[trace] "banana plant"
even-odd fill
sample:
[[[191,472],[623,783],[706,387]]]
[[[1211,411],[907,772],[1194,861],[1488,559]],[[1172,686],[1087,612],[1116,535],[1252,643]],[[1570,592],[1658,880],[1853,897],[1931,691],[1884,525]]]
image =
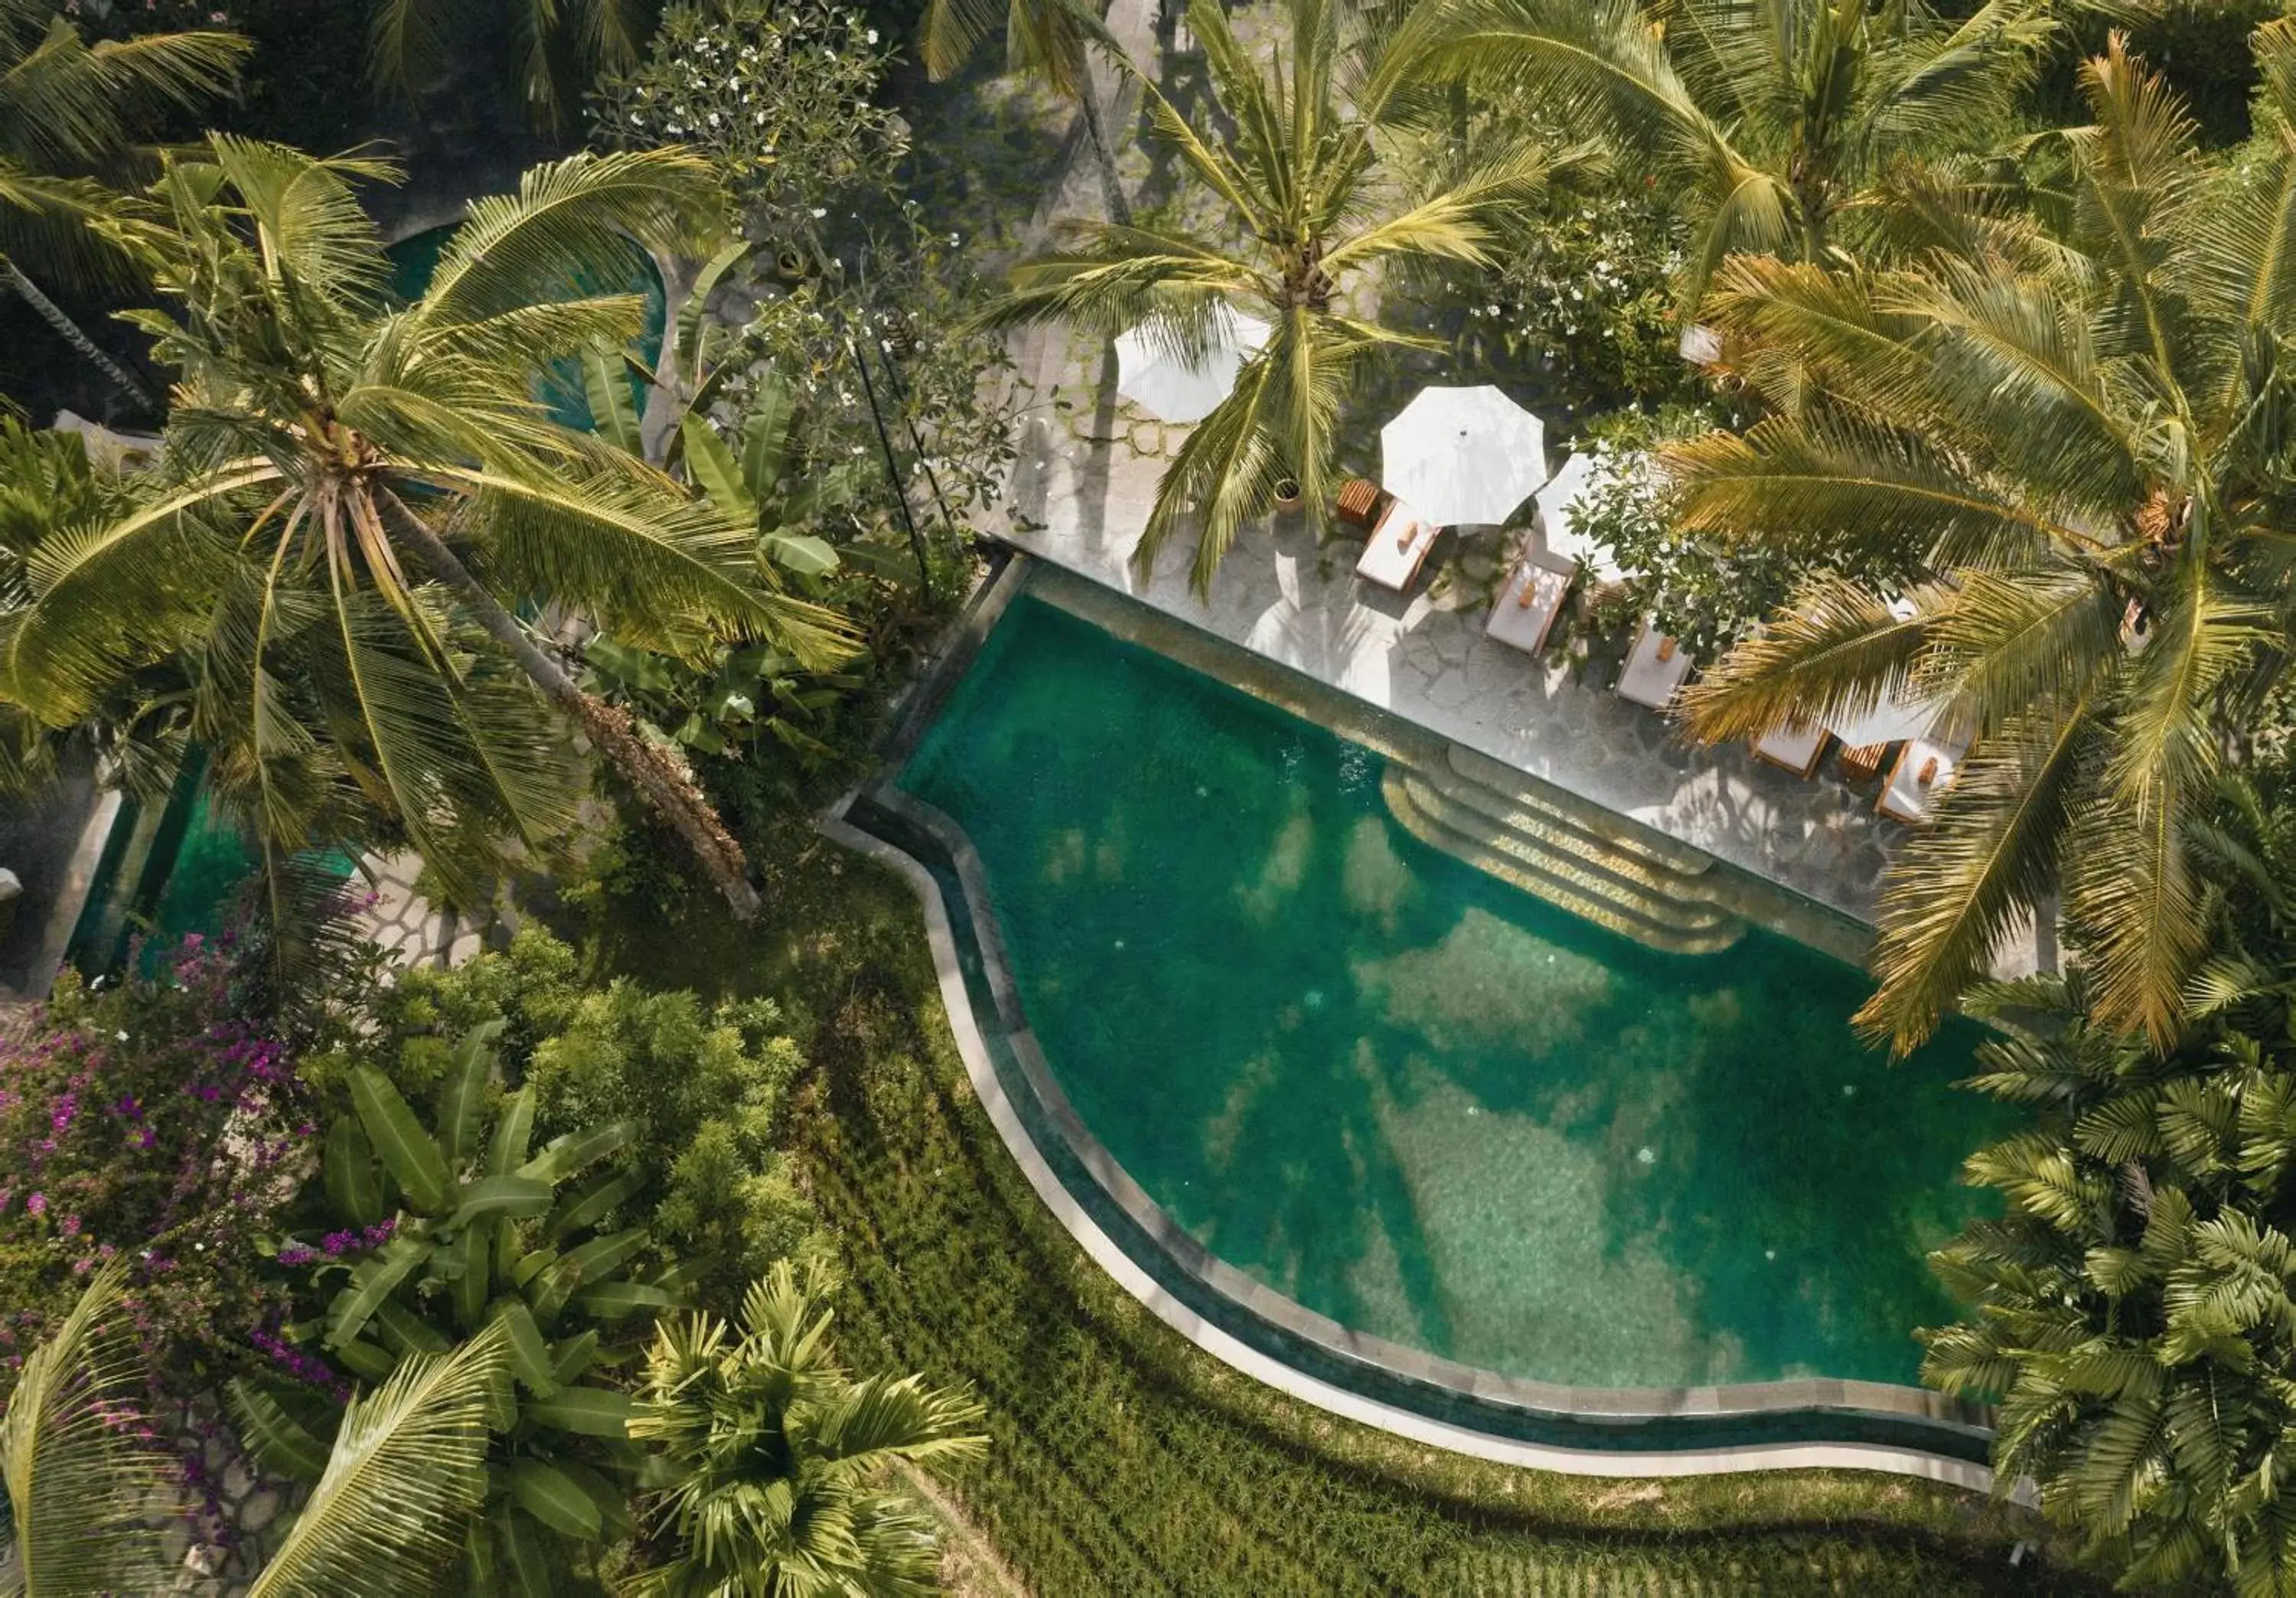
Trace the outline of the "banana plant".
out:
[[[588,690],[632,709],[690,748],[711,754],[741,753],[759,737],[770,737],[802,762],[832,759],[832,747],[809,729],[864,680],[852,673],[808,671],[790,651],[756,641],[722,643],[703,658],[688,659],[632,645],[606,634],[590,639],[583,649]],[[730,443],[707,417],[729,361],[707,371],[677,420],[675,461],[698,490],[725,512],[755,529],[758,560],[779,569],[791,586],[816,599],[829,599],[831,585],[849,565],[838,548],[808,529],[856,496],[857,468],[849,461],[824,468],[800,461],[799,406],[792,385],[768,368],[751,389],[750,408]],[[635,369],[620,354],[598,347],[584,359],[588,405],[602,438],[625,453],[638,453],[644,434],[627,373]],[[679,340],[698,367],[708,324]],[[689,307],[707,299],[707,289],[698,285]],[[664,382],[660,369],[646,375]]]
[[[322,1257],[314,1280],[335,1286],[322,1315],[291,1330],[365,1381],[383,1381],[408,1356],[435,1356],[489,1331],[508,1348],[508,1375],[495,1384],[486,1507],[464,1543],[470,1591],[542,1594],[568,1591],[565,1540],[598,1544],[631,1534],[628,1498],[641,1458],[625,1431],[632,1401],[612,1383],[614,1371],[637,1354],[657,1313],[685,1302],[679,1273],[639,1274],[650,1241],[646,1228],[599,1229],[637,1193],[643,1179],[610,1163],[637,1135],[634,1123],[618,1122],[555,1138],[537,1152],[529,1149],[535,1107],[530,1086],[502,1098],[487,1126],[498,1020],[464,1033],[449,1060],[429,1128],[381,1071],[357,1065],[348,1083],[355,1111],[330,1126],[321,1168],[327,1201],[338,1224],[388,1238],[357,1262]],[[311,1389],[241,1380],[232,1394],[246,1441],[266,1465],[291,1479],[316,1481],[336,1423]],[[291,1240],[279,1252],[291,1259],[323,1251]]]

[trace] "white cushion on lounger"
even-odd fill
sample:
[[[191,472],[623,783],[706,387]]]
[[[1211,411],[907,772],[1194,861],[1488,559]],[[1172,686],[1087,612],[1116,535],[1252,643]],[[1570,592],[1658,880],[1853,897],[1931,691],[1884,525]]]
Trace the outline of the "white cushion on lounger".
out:
[[[1950,784],[1956,772],[1958,761],[1966,750],[1966,741],[1917,738],[1906,743],[1877,805],[1881,813],[1909,824],[1926,820],[1936,795]],[[1932,760],[1937,764],[1928,783],[1920,780],[1922,772]]]
[[[1806,775],[1815,767],[1821,748],[1830,735],[1824,726],[1814,724],[1805,728],[1775,727],[1754,744],[1756,755],[1789,771]]]
[[[1439,529],[1425,524],[1416,512],[1400,499],[1393,501],[1370,537],[1356,569],[1357,575],[1382,586],[1399,593],[1406,589],[1415,576]]]
[[[1669,709],[1676,692],[1693,665],[1688,652],[1677,646],[1669,660],[1659,659],[1663,638],[1646,622],[1627,662],[1616,692],[1631,701],[1661,711]]]
[[[1535,655],[1544,649],[1546,640],[1576,574],[1577,562],[1561,557],[1545,553],[1525,556],[1515,567],[1490,613],[1486,630],[1491,638]]]

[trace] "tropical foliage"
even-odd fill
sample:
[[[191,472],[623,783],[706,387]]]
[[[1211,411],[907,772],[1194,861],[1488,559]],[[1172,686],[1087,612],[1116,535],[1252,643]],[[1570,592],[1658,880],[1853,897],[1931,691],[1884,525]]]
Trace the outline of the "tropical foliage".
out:
[[[990,36],[1002,31],[1006,70],[1023,74],[1079,108],[1097,166],[1110,219],[1125,226],[1132,222],[1131,209],[1091,75],[1091,59],[1095,49],[1116,54],[1096,7],[1073,0],[926,0],[920,37],[922,60],[934,80],[944,79],[959,70]]]
[[[1200,355],[1232,312],[1255,316],[1272,329],[1263,348],[1244,361],[1231,394],[1193,428],[1163,475],[1134,561],[1144,571],[1184,524],[1198,534],[1192,581],[1203,593],[1247,521],[1268,512],[1287,479],[1322,524],[1337,486],[1334,453],[1341,406],[1362,362],[1373,352],[1425,346],[1424,338],[1381,324],[1367,315],[1372,274],[1421,261],[1487,265],[1496,219],[1538,193],[1554,166],[1545,153],[1513,144],[1435,158],[1415,145],[1403,151],[1380,127],[1406,84],[1406,61],[1373,22],[1364,37],[1343,27],[1343,8],[1326,0],[1286,0],[1284,35],[1265,66],[1252,60],[1214,0],[1196,0],[1186,14],[1206,53],[1214,115],[1193,121],[1151,80],[1141,78],[1156,135],[1170,146],[1190,184],[1221,208],[1218,227],[1068,224],[1063,248],[1017,265],[998,322],[1057,319],[1104,336],[1137,325],[1180,355]]]
[[[2018,92],[2030,81],[2055,29],[2050,0],[1988,0],[1964,17],[1944,15],[1919,0],[1880,5],[1850,0],[1445,0],[1418,8],[1406,31],[1406,49],[1487,90],[1514,90],[1570,126],[1591,126],[1678,193],[1691,236],[1681,286],[1685,304],[1694,306],[1714,270],[1732,253],[1762,251],[1812,263],[1827,261],[1845,226],[1874,241],[1875,218],[1907,166],[1991,151],[2013,130]]]
[[[815,1287],[784,1261],[745,1293],[739,1330],[709,1315],[668,1318],[658,1327],[639,1387],[629,1436],[649,1446],[657,1539],[675,1550],[636,1581],[633,1591],[670,1598],[725,1594],[752,1598],[810,1590],[900,1597],[938,1591],[939,1554],[932,1523],[884,1479],[895,1464],[941,1469],[980,1455],[987,1439],[972,1432],[983,1411],[961,1392],[928,1388],[918,1377],[853,1379],[837,1363],[826,1338],[832,1315],[819,1306]]]
[[[518,59],[521,86],[534,124],[548,133],[562,131],[584,89],[600,70],[624,70],[635,63],[644,36],[649,9],[641,0],[511,0],[505,7]],[[467,0],[376,0],[372,13],[370,65],[375,82],[382,87],[414,94],[431,86],[444,68],[488,26],[488,8]]]
[[[174,652],[193,668],[192,730],[212,753],[215,790],[250,817],[275,874],[292,852],[326,842],[402,837],[422,850],[455,900],[482,903],[493,873],[563,838],[580,793],[578,765],[551,712],[565,717],[685,839],[732,903],[755,909],[742,856],[677,762],[577,684],[552,647],[512,612],[537,594],[615,627],[627,639],[683,652],[734,633],[774,639],[808,665],[826,665],[844,648],[835,618],[774,590],[748,533],[655,471],[554,422],[529,396],[549,361],[636,334],[637,299],[586,291],[584,272],[626,257],[633,240],[675,250],[713,222],[717,187],[707,166],[673,152],[576,158],[530,172],[518,194],[475,202],[422,299],[400,309],[384,299],[387,263],[350,185],[388,169],[217,135],[200,157],[172,160],[145,209],[106,223],[178,309],[138,317],[178,378],[164,470],[127,514],[58,536],[27,560],[28,591],[0,641],[0,694],[53,725],[79,720],[120,678]]]
[[[2089,979],[2101,1019],[2169,1040],[2179,1026],[2179,996],[2205,946],[2203,900],[2187,854],[2187,831],[2286,652],[2290,619],[2286,447],[2276,429],[2287,380],[2274,353],[2292,331],[2288,179],[2296,152],[2277,135],[2221,175],[2202,166],[2188,119],[2156,78],[2117,47],[2083,68],[2095,126],[2065,135],[2070,190],[2061,233],[2019,222],[1972,222],[1963,248],[1918,267],[1834,272],[1766,258],[1732,261],[1720,273],[1709,314],[1764,352],[1756,377],[1780,409],[1742,435],[1715,433],[1669,452],[1690,525],[1726,545],[1763,542],[1809,558],[1816,575],[1765,635],[1736,649],[1689,699],[1693,725],[1710,740],[1756,736],[1780,720],[1854,715],[1885,694],[1935,701],[1975,745],[1936,815],[1900,851],[1883,896],[1877,995],[1863,1019],[1903,1047],[1923,1036],[2027,917],[2064,908],[2094,933]],[[1904,597],[1826,573],[1837,548],[1903,562],[1921,576]],[[2278,22],[2256,36],[2275,106],[2296,107],[2296,29]]]
[[[154,1591],[163,1574],[156,1547],[144,1533],[143,1520],[155,1500],[164,1504],[170,1479],[165,1456],[137,1442],[133,1400],[140,1383],[136,1350],[119,1325],[128,1261],[119,1258],[100,1267],[52,1333],[25,1356],[0,1422],[0,1475],[6,1486],[11,1541],[0,1574],[0,1589],[14,1598],[94,1598],[102,1593]]]
[[[27,799],[48,788],[75,751],[90,754],[127,793],[146,801],[162,801],[184,754],[183,727],[188,684],[179,660],[161,658],[110,684],[94,712],[65,725],[49,725],[0,697],[0,794]],[[132,501],[127,486],[119,476],[91,463],[82,434],[28,428],[12,417],[0,417],[0,616],[13,611],[29,598],[29,560],[39,547],[73,527],[109,521],[127,512]]]
[[[246,41],[216,31],[145,34],[130,39],[86,42],[74,22],[48,0],[0,0],[0,276],[79,352],[133,398],[151,401],[139,381],[102,351],[38,286],[35,275],[117,281],[124,265],[86,225],[109,214],[119,201],[101,180],[125,177],[135,142],[161,111],[197,107],[232,86]]]
[[[56,1332],[28,1357],[0,1423],[0,1463],[8,1488],[12,1542],[0,1566],[0,1589],[27,1598],[97,1598],[113,1593],[159,1591],[169,1577],[148,1519],[168,1502],[168,1461],[143,1436],[118,1328],[127,1264],[118,1260],[98,1271]],[[314,1598],[325,1593],[381,1598],[428,1590],[485,1486],[486,1415],[505,1373],[501,1336],[489,1332],[446,1357],[412,1356],[381,1389],[351,1401],[322,1472],[277,1550],[247,1590],[264,1598]]]
[[[2082,979],[2039,979],[1981,990],[1970,1007],[2004,1033],[1983,1050],[1980,1089],[2036,1110],[2034,1125],[1971,1159],[1969,1176],[2002,1192],[2004,1218],[1977,1226],[1935,1258],[1939,1274],[1974,1307],[1968,1323],[1926,1333],[1925,1379],[1952,1392],[1999,1398],[1996,1470],[2039,1482],[2044,1507],[2112,1553],[2132,1586],[2194,1592],[2220,1578],[2243,1594],[2296,1593],[2296,1516],[2280,1466],[2296,1428],[2296,1301],[2291,1299],[2292,1160],[2296,1160],[2296,1061],[2288,1058],[2292,986],[2284,956],[2267,966],[2228,961],[2212,988],[2210,1014],[2167,1052],[2096,1020]]]
[[[632,1460],[623,1441],[629,1405],[611,1378],[655,1313],[681,1302],[682,1283],[668,1272],[638,1270],[651,1245],[646,1227],[602,1228],[646,1183],[645,1174],[607,1166],[577,1188],[568,1184],[635,1142],[639,1127],[624,1120],[561,1134],[533,1152],[536,1094],[530,1083],[486,1113],[499,1021],[466,1031],[447,1063],[431,1125],[426,1128],[387,1076],[371,1065],[354,1066],[347,1084],[356,1110],[328,1130],[323,1175],[335,1231],[314,1242],[291,1234],[276,1247],[281,1265],[309,1266],[325,1310],[318,1323],[297,1329],[356,1376],[381,1381],[411,1355],[440,1355],[490,1329],[498,1329],[516,1382],[490,1395],[486,1533],[465,1548],[467,1578],[481,1586],[498,1571],[517,1591],[562,1591],[565,1578],[556,1539],[611,1540],[630,1530],[627,1504]],[[242,1381],[232,1388],[245,1434],[265,1464],[291,1479],[319,1482],[327,1468],[326,1425],[310,1389]],[[373,1243],[355,1262],[338,1254],[334,1240],[353,1234]]]

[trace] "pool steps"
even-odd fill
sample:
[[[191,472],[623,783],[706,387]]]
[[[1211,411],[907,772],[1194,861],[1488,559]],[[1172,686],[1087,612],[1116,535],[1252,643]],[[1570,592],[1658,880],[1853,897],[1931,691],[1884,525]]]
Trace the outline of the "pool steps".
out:
[[[1714,954],[1736,943],[1747,927],[1744,919],[1718,903],[1711,857],[1621,833],[1576,815],[1548,787],[1492,781],[1505,767],[1453,745],[1444,759],[1419,764],[1391,759],[1382,780],[1382,793],[1395,819],[1422,840],[1569,913],[1651,947],[1685,955]]]

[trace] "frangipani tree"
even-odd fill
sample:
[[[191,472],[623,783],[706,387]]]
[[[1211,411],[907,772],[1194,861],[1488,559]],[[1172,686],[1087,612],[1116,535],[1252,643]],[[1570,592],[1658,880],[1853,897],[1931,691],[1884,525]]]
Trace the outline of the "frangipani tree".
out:
[[[1759,638],[1739,645],[1686,698],[1691,725],[1709,741],[1756,736],[1778,723],[1858,714],[1883,694],[1937,700],[1975,745],[1935,812],[1899,851],[1882,893],[1876,995],[1861,1019],[1904,1048],[1925,1035],[2027,918],[2065,913],[2091,932],[2085,954],[2097,1015],[2165,1042],[2181,1025],[2181,996],[2205,941],[2204,895],[2188,860],[2190,828],[2231,747],[2287,661],[2296,614],[2296,496],[2289,476],[2296,274],[2296,26],[2276,21],[2255,36],[2269,101],[2282,119],[2227,170],[2202,165],[2184,109],[2118,41],[2080,71],[2094,125],[2069,131],[2070,218],[2062,239],[2000,225],[1972,250],[1917,268],[1839,275],[1765,258],[1733,260],[1718,275],[1709,314],[1792,375],[1781,411],[1742,435],[1717,432],[1668,452],[1692,528],[1710,537],[1811,552],[1869,549],[1927,570],[1908,616],[1882,593],[1821,577]]]
[[[1157,135],[1171,144],[1188,179],[1220,212],[1213,228],[1070,224],[1062,249],[1017,265],[998,321],[1059,320],[1107,336],[1139,324],[1183,351],[1201,350],[1226,309],[1253,315],[1273,328],[1265,346],[1243,363],[1231,395],[1196,425],[1165,472],[1134,561],[1144,572],[1173,534],[1193,522],[1199,537],[1192,581],[1203,592],[1246,522],[1273,509],[1278,484],[1291,479],[1318,522],[1330,515],[1340,412],[1362,360],[1374,350],[1436,346],[1349,309],[1377,273],[1436,258],[1483,266],[1497,216],[1538,193],[1557,163],[1538,151],[1513,147],[1467,163],[1437,159],[1424,144],[1381,127],[1404,87],[1403,61],[1380,31],[1344,37],[1336,0],[1285,0],[1286,34],[1263,66],[1237,40],[1218,0],[1192,0],[1188,22],[1204,47],[1218,116],[1195,125],[1151,82],[1143,80]]]
[[[309,846],[399,833],[419,848],[458,899],[480,897],[506,844],[544,849],[570,825],[583,786],[561,715],[682,835],[739,914],[757,909],[740,851],[680,765],[621,712],[587,695],[517,608],[545,601],[612,625],[619,636],[676,652],[735,634],[771,639],[800,660],[827,664],[844,646],[835,618],[780,593],[751,532],[640,461],[553,422],[530,395],[548,362],[636,335],[640,300],[585,290],[586,275],[644,244],[684,248],[714,222],[718,186],[708,166],[674,150],[575,158],[530,171],[517,194],[475,201],[422,299],[402,308],[384,297],[388,262],[350,185],[386,168],[217,135],[202,156],[171,160],[144,210],[106,225],[143,259],[172,308],[139,316],[176,381],[165,462],[129,513],[50,539],[28,558],[28,593],[0,624],[0,695],[54,725],[77,720],[120,675],[159,655],[183,654],[197,682],[194,733],[211,751],[217,790],[246,812],[274,865]]]
[[[1988,0],[1964,19],[1947,18],[1915,0],[1431,0],[1406,26],[1406,47],[1435,70],[1478,83],[1511,86],[1568,124],[1587,126],[1680,186],[1692,238],[1683,291],[1693,304],[1713,269],[1731,252],[1764,251],[1810,262],[1825,259],[1842,216],[1866,204],[1899,165],[1990,150],[2012,132],[2014,101],[2056,30],[2051,0]]]

